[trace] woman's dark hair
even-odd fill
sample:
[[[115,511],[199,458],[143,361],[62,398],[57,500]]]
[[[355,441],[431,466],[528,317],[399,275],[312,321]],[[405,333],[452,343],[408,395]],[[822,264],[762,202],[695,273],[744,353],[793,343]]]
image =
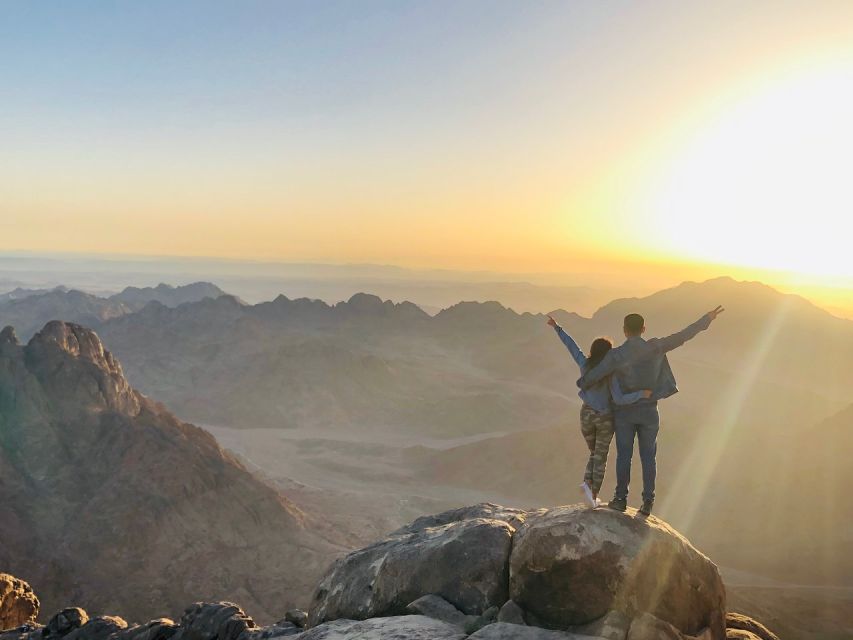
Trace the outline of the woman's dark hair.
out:
[[[613,347],[613,343],[609,338],[599,337],[594,340],[590,348],[590,354],[587,360],[585,368],[586,370],[590,370],[596,366]]]

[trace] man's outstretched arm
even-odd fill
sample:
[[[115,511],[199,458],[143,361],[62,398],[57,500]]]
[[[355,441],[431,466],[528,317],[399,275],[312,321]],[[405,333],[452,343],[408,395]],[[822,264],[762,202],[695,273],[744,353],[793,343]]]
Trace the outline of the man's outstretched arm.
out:
[[[620,350],[617,348],[609,351],[597,366],[585,373],[577,382],[578,388],[587,389],[617,369],[622,363],[623,358]]]
[[[665,353],[683,345],[687,341],[693,338],[702,331],[707,329],[715,318],[726,310],[721,305],[704,315],[697,321],[680,331],[667,337],[650,339],[648,343],[656,353]]]

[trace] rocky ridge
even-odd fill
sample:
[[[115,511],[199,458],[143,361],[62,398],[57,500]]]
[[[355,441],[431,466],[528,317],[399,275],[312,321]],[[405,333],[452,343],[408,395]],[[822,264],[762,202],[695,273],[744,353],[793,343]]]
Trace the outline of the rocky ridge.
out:
[[[725,612],[725,592],[716,566],[673,529],[657,518],[642,519],[633,511],[623,514],[605,510],[589,510],[579,505],[529,511],[482,504],[421,518],[376,543],[337,560],[316,587],[309,612],[290,610],[276,623],[261,627],[237,605],[229,602],[197,602],[186,609],[178,622],[159,618],[143,624],[131,624],[116,616],[92,617],[78,608],[63,609],[42,626],[31,621],[0,634],[0,640],[263,640],[292,636],[304,640],[707,640],[779,640],[755,619]]]

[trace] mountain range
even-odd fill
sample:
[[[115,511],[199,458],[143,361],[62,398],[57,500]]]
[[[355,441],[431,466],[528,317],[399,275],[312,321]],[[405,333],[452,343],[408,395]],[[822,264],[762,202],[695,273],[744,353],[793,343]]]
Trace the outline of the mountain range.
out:
[[[422,513],[492,498],[517,506],[573,502],[586,456],[577,426],[576,366],[541,314],[517,313],[498,303],[459,302],[431,316],[412,303],[392,303],[364,293],[333,306],[317,300],[279,298],[252,306],[226,294],[178,303],[142,296],[103,300],[126,308],[90,320],[108,349],[120,359],[130,384],[166,405],[179,418],[201,424],[240,456],[240,461],[288,495],[328,545],[366,543]],[[662,405],[658,511],[727,567],[804,585],[849,583],[853,544],[846,524],[853,515],[843,490],[853,479],[847,460],[852,450],[853,321],[840,319],[795,296],[784,295],[762,284],[724,279],[684,284],[643,298],[614,300],[588,318],[560,309],[552,314],[585,348],[597,334],[618,335],[626,312],[644,313],[650,336],[679,330],[719,303],[728,308],[713,327],[670,355],[682,391]],[[75,292],[57,290],[58,305],[32,305],[29,326],[58,317]],[[0,302],[0,326],[14,320],[5,302]]]
[[[58,319],[96,328],[104,321],[137,311],[152,301],[169,306],[198,301],[207,297],[216,298],[225,292],[210,283],[198,282],[178,287],[162,284],[155,287],[127,287],[118,293],[105,297],[61,286],[50,289],[32,289],[18,288],[0,295],[0,325],[15,327],[18,335],[23,339],[28,339],[49,321]]]

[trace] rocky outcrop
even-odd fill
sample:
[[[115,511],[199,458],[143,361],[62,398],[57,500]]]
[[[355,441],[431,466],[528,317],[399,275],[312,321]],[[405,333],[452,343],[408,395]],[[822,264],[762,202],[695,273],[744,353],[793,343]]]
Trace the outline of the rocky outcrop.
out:
[[[574,505],[531,514],[515,535],[510,567],[510,595],[515,602],[547,626],[562,628],[589,623],[616,609],[632,618],[648,613],[689,635],[695,635],[709,627],[714,638],[724,637],[725,593],[722,580],[716,566],[673,529],[657,518],[640,519],[607,509],[590,510]]]
[[[50,322],[24,346],[17,343],[11,331],[3,331],[0,354],[0,566],[36,584],[45,609],[55,611],[71,602],[96,611],[119,611],[133,621],[167,614],[176,617],[187,603],[198,599],[242,601],[264,623],[276,620],[286,608],[305,606],[323,570],[341,550],[333,533],[321,522],[308,517],[283,495],[251,474],[207,432],[178,420],[163,407],[137,392],[128,382],[117,359],[103,345],[95,333],[74,323]],[[134,632],[156,636],[169,628],[162,626]]]
[[[682,638],[702,635],[710,640],[725,639],[725,592],[717,567],[679,534],[657,518],[639,518],[634,510],[626,514],[604,509],[591,510],[578,506],[526,512],[485,504],[421,518],[378,543],[344,557],[331,568],[315,592],[308,620],[312,626],[340,618],[359,619],[399,615],[409,609],[473,631],[477,626],[488,627],[497,619],[568,632],[624,640],[643,640],[655,635]],[[479,623],[472,626],[465,616],[478,616]]]
[[[9,574],[0,573],[0,630],[15,628],[35,620],[38,615],[40,603],[29,584]]]
[[[0,634],[0,640],[271,640],[293,636],[304,640],[607,640],[779,640],[761,624],[741,614],[725,614],[723,588],[713,564],[666,524],[654,518],[640,519],[633,510],[626,513],[570,507],[525,512],[488,503],[422,518],[390,535],[387,539],[335,562],[316,590],[311,611],[287,610],[283,620],[261,627],[237,605],[229,602],[198,602],[185,609],[178,623],[163,618],[129,626],[121,617],[105,616],[90,619],[83,609],[67,608],[54,615],[45,627],[31,623]],[[660,608],[646,591],[653,589],[672,602]],[[652,584],[645,574],[656,568],[659,584]],[[603,598],[607,603],[606,611],[597,617]],[[543,582],[530,581],[531,575],[538,572]],[[584,588],[571,590],[573,583]]]

